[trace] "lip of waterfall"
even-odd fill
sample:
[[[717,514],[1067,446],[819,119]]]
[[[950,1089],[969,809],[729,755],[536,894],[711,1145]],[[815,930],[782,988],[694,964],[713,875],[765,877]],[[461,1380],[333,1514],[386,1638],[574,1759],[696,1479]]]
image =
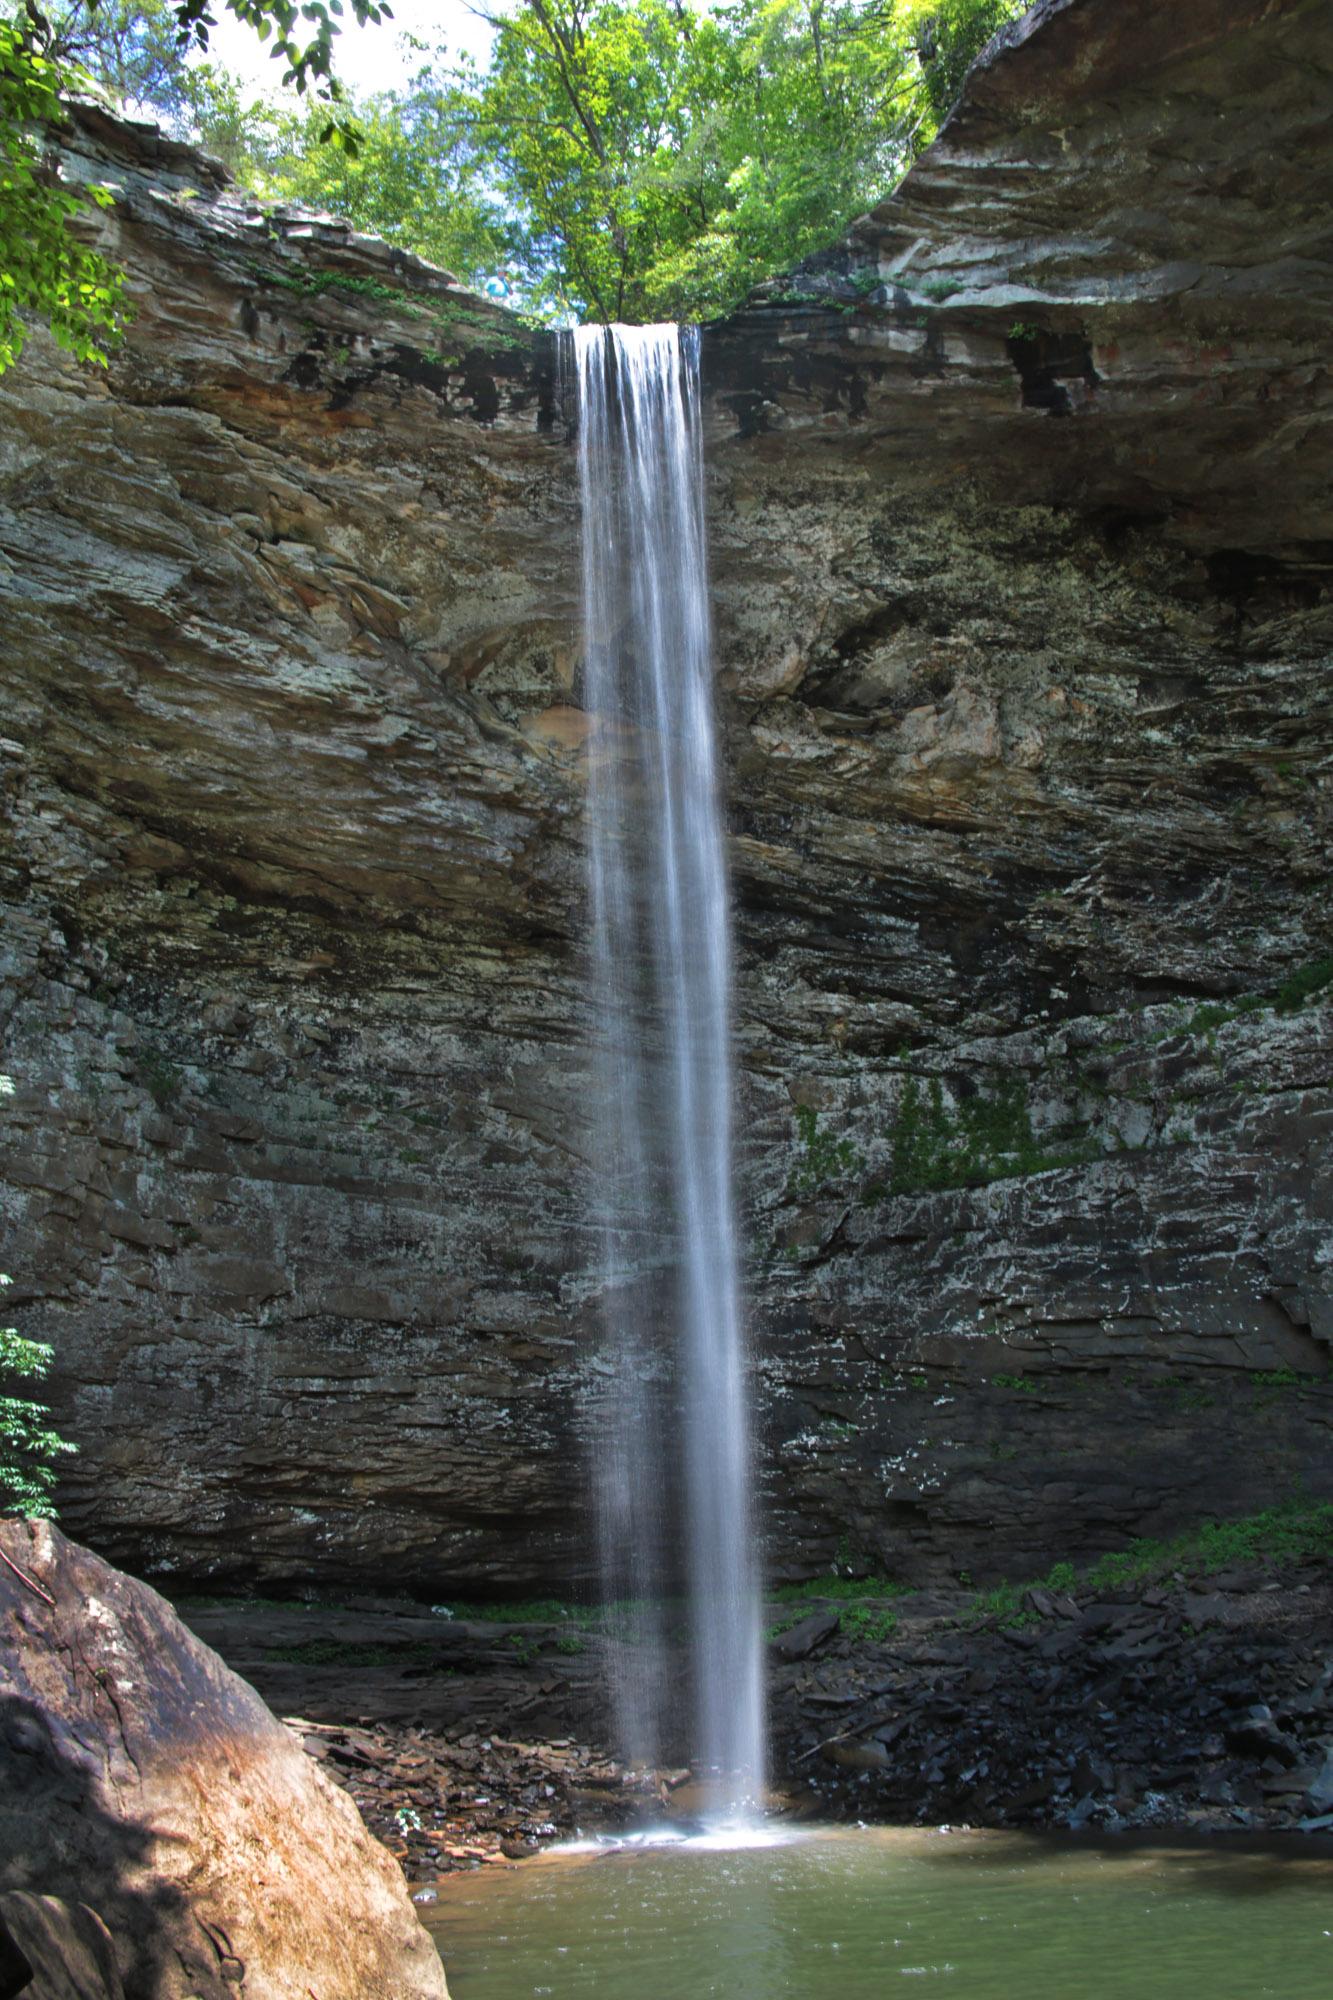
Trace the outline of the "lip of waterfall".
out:
[[[697,334],[674,326],[576,328],[571,337],[578,389],[585,701],[589,716],[588,841],[602,1305],[604,1369],[589,1369],[602,1583],[606,1600],[663,1598],[682,1562],[688,1578],[691,1675],[684,1699],[664,1626],[613,1653],[611,1694],[622,1756],[652,1767],[689,1710],[690,1754],[714,1773],[707,1825],[740,1824],[739,1799],[763,1797],[765,1757],[760,1610],[753,1546],[749,1411],[732,1172],[731,938],[713,696],[713,658],[704,520]]]

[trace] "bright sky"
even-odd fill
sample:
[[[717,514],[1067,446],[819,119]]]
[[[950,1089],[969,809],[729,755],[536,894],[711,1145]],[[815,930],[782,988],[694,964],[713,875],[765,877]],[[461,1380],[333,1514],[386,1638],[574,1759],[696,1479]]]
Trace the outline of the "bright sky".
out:
[[[491,29],[461,0],[392,0],[393,19],[378,26],[358,27],[349,10],[334,47],[335,70],[341,81],[355,94],[366,95],[402,86],[442,42],[455,54],[468,51],[480,62],[491,48]],[[265,96],[277,96],[282,65],[271,58],[270,47],[230,13],[218,8],[216,28],[211,32],[209,59],[238,76]],[[408,38],[413,37],[425,47],[413,49]]]

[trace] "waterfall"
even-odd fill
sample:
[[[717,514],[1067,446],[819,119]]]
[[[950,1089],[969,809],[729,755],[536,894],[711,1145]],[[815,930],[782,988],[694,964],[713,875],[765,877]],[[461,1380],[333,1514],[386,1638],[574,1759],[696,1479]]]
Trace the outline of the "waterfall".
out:
[[[613,1691],[623,1753],[656,1763],[682,1706],[668,1652],[664,1604],[685,1589],[693,1659],[686,1725],[691,1753],[718,1774],[713,1799],[725,1814],[760,1796],[764,1778],[762,1655],[751,1494],[750,1434],[732,1170],[731,943],[713,704],[711,630],[704,525],[697,333],[673,326],[577,328],[573,336],[578,398],[588,750],[589,886],[591,904],[603,1344],[599,1361],[602,1423],[594,1444],[602,1585],[608,1600],[633,1599],[641,1606],[632,1641],[617,1649]]]

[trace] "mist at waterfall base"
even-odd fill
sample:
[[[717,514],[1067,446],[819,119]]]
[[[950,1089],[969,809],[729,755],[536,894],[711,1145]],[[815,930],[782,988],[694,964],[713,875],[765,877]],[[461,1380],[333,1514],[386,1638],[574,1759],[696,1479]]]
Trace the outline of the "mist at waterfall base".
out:
[[[612,1703],[620,1755],[649,1768],[684,1753],[708,1774],[710,1819],[742,1819],[764,1791],[765,1758],[760,1611],[754,1545],[750,1433],[732,1168],[731,936],[713,686],[696,333],[671,326],[578,328],[569,336],[576,379],[582,542],[585,707],[588,713],[588,870],[595,1095],[594,1204],[600,1250],[601,1344],[594,1369],[591,1442],[603,1598],[635,1606],[633,1639],[612,1646]],[[684,1588],[691,1671],[683,1691],[666,1605]]]

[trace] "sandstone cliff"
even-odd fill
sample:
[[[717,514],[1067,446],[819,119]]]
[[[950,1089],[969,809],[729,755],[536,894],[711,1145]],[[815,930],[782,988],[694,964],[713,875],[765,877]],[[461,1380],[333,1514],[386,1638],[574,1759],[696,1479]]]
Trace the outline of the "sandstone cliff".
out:
[[[846,1561],[911,1577],[1001,1574],[1331,1483],[1330,920],[1328,881],[1330,565],[1326,73],[1309,0],[1044,0],[971,77],[959,112],[898,193],[834,250],[705,335],[711,520],[740,945],[743,1167],[770,1535],[789,1570]],[[69,1524],[119,1560],[171,1576],[515,1586],[579,1578],[591,1256],[584,1230],[588,1076],[581,1009],[580,704],[572,418],[555,346],[417,263],[324,219],[259,212],[191,151],[87,112],[65,137],[66,169],[118,184],[107,240],[130,271],[138,316],[106,379],[35,343],[0,389],[0,561],[5,587],[6,1209],[17,1316],[59,1350],[61,1422],[83,1445],[64,1499]]]

